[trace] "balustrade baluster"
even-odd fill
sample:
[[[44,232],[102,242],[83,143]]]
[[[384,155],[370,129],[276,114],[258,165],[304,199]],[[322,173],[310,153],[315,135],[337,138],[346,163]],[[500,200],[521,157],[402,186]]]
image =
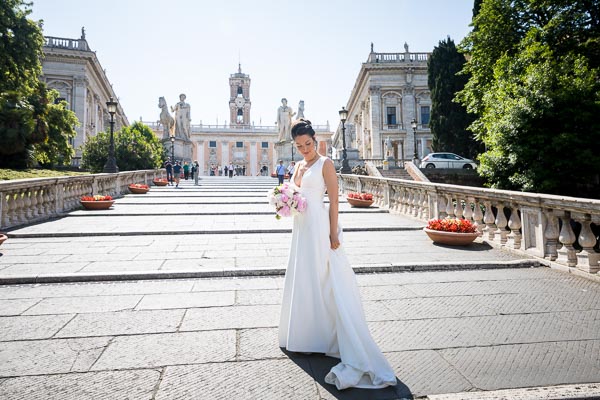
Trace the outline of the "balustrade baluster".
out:
[[[577,256],[576,251],[573,245],[576,239],[575,235],[571,227],[570,220],[571,222],[571,216],[569,211],[563,211],[560,217],[562,224],[559,236],[559,242],[563,245],[558,251],[558,258],[559,262],[564,262],[568,267],[573,267],[577,265]]]
[[[481,209],[481,203],[478,198],[474,198],[473,201],[474,206],[473,215],[473,219],[474,221],[477,225],[477,230],[482,237],[483,233],[483,232],[485,225],[483,221],[483,213]]]
[[[408,189],[403,187],[402,191],[401,204],[401,213],[406,215],[409,211],[409,203],[410,193]]]
[[[28,189],[23,189],[23,199],[24,209],[25,221],[23,222],[29,222],[33,220],[33,214],[31,204],[31,198],[32,192]]]
[[[428,220],[429,214],[429,198],[428,193],[424,190],[420,192],[422,193],[421,211],[419,217],[420,219],[424,220]]]
[[[446,195],[447,202],[446,203],[446,218],[450,218],[454,217],[453,203],[453,199],[451,195],[447,194],[449,195]]]
[[[544,232],[544,237],[546,241],[544,257],[552,261],[556,260],[558,256],[558,249],[559,229],[559,225],[558,218],[554,214],[552,209],[546,209],[545,216],[547,221],[546,226]]]
[[[442,219],[447,217],[446,208],[446,197],[440,194],[437,195],[438,209],[438,214],[436,218]]]
[[[37,220],[40,216],[40,214],[38,208],[38,193],[40,189],[36,187],[32,187],[30,190],[30,200],[31,206],[30,204],[31,212],[31,220]]]
[[[508,230],[506,229],[507,225],[507,221],[506,216],[504,212],[504,203],[498,203],[497,207],[497,211],[496,218],[495,222],[497,229],[495,233],[500,236],[500,241],[501,245],[505,245],[507,241]]]
[[[463,214],[462,199],[461,197],[457,195],[456,198],[456,203],[454,206],[454,214],[455,218],[462,219]]]
[[[581,224],[581,231],[578,238],[578,244],[582,247],[582,251],[577,255],[578,259],[578,268],[590,273],[597,273],[600,269],[600,253],[596,252],[594,248],[596,244],[596,238],[593,233],[591,227],[591,214],[586,214],[583,219],[577,219]]]
[[[468,197],[465,197],[465,204],[464,209],[463,216],[466,220],[473,221],[472,219],[473,215],[472,203],[471,202],[472,198]]]
[[[508,236],[509,242],[512,248],[517,249],[521,249],[521,240],[522,236],[520,230],[522,225],[520,217],[519,217],[517,205],[513,204],[511,208],[511,214],[508,222],[508,226],[511,231]]]
[[[492,241],[495,239],[495,235],[496,229],[494,213],[491,205],[491,201],[484,201],[485,207],[485,211],[484,220],[486,227],[484,231],[488,233],[488,240]]]

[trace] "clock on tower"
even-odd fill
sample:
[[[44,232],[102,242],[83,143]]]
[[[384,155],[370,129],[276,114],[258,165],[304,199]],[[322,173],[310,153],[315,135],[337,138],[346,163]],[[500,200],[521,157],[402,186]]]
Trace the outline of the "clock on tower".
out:
[[[230,75],[229,81],[230,87],[230,98],[229,102],[230,112],[230,122],[231,126],[250,125],[250,109],[251,105],[249,93],[250,79],[249,75],[242,73],[241,69],[241,65],[239,63],[238,72]]]

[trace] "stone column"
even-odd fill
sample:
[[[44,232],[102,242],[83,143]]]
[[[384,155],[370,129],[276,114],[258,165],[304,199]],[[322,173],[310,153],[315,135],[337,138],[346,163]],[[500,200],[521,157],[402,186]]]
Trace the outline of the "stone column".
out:
[[[419,159],[421,159],[424,157],[426,148],[426,142],[427,142],[426,138],[422,138],[420,139],[420,143],[421,147],[420,148]]]
[[[414,133],[411,126],[411,119],[416,118],[415,111],[415,106],[416,106],[414,90],[411,86],[406,86],[403,91],[402,111],[403,119],[403,126],[406,132],[406,142],[404,148],[404,159],[413,160],[415,141]]]
[[[380,88],[377,86],[373,86],[369,89],[370,103],[370,129],[372,137],[371,147],[372,151],[372,155],[371,158],[383,158],[381,131],[380,133],[381,121],[381,109]]]
[[[198,171],[199,176],[202,175],[209,175],[205,169],[205,148],[206,144],[204,141],[200,141],[196,143],[196,147],[197,159],[199,166],[199,173]]]
[[[81,154],[77,149],[84,144],[86,127],[89,123],[86,113],[87,85],[87,79],[82,76],[76,76],[74,78],[72,111],[74,111],[81,125],[75,127],[77,134],[73,142],[73,146],[77,152],[76,156],[80,158]]]
[[[230,161],[229,158],[229,142],[227,141],[222,141],[221,144],[222,144],[221,159],[221,165],[223,166],[228,165]]]
[[[258,160],[257,153],[257,142],[251,140],[250,145],[250,156],[249,171],[247,171],[247,174],[251,176],[255,176],[258,172],[257,167]]]

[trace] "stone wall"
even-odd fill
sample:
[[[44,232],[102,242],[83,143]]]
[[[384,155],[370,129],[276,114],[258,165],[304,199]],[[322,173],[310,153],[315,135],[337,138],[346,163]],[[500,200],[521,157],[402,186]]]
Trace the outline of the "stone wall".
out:
[[[469,169],[456,169],[436,168],[430,169],[424,168],[419,170],[432,182],[466,186],[483,187],[484,179],[479,176],[475,170]]]

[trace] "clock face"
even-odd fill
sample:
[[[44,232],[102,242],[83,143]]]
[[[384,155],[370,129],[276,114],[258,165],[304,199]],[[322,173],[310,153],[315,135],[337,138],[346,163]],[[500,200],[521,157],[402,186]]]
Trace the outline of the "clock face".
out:
[[[235,100],[235,104],[239,107],[242,107],[244,104],[245,103],[243,98],[239,97],[238,96]]]

